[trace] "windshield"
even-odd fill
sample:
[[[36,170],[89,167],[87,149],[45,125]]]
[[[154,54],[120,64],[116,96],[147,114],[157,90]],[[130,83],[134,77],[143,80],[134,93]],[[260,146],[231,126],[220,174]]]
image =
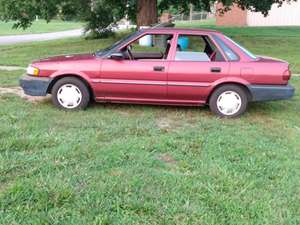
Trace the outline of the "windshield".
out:
[[[248,50],[243,47],[239,44],[234,41],[230,38],[226,36],[224,37],[231,42],[239,48],[247,55],[251,58],[253,59],[257,59],[257,57],[252,53]]]
[[[140,33],[138,32],[134,32],[136,33],[132,33],[126,36],[112,45],[104,49],[96,51],[96,55],[102,55],[104,53],[108,52],[121,45],[124,43],[128,42],[130,39]]]

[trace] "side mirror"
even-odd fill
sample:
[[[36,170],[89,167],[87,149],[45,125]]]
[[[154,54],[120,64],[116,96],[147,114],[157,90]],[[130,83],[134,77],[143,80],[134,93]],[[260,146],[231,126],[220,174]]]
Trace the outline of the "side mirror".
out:
[[[110,59],[119,60],[125,59],[124,58],[124,57],[122,53],[118,52],[119,53],[113,53],[110,55]]]

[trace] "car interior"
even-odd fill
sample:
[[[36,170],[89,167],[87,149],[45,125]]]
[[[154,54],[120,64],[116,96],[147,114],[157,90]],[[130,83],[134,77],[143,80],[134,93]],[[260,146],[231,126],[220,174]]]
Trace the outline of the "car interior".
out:
[[[175,61],[197,61],[201,62],[218,61],[225,61],[222,55],[217,48],[213,43],[208,36],[200,35],[180,35],[178,39]],[[170,51],[171,47],[171,42],[173,38],[173,35],[157,34],[150,35],[146,35],[144,36],[122,49],[122,53],[125,59],[130,60],[166,60]]]
[[[175,58],[176,61],[197,61],[201,62],[218,61],[224,61],[224,59],[222,55],[215,45],[213,43],[208,36],[202,35],[180,35],[178,39],[178,46],[181,48],[177,48],[177,50]]]
[[[167,59],[167,58],[171,45],[170,43],[173,37],[173,35],[156,35],[152,34],[154,35],[146,35],[137,40],[124,48],[122,51],[123,54],[125,59],[133,60],[150,59]]]

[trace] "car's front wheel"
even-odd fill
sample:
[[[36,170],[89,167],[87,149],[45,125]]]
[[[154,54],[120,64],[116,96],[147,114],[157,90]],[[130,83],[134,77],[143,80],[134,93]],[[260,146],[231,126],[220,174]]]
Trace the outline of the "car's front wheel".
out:
[[[248,102],[248,97],[246,92],[243,87],[241,87],[237,85],[223,85],[215,90],[212,94],[209,100],[209,105],[212,112],[221,117],[233,118],[239,116],[245,112],[247,108]]]
[[[77,110],[84,109],[87,107],[90,100],[90,95],[89,91],[87,87],[80,79],[73,77],[66,77],[57,81],[54,85],[51,92],[52,96],[52,100],[53,102],[56,106],[65,110]]]

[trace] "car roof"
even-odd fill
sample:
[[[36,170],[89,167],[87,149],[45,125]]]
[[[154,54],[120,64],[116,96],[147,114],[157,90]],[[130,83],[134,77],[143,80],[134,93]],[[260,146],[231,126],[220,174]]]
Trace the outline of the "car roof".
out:
[[[220,33],[219,31],[210,29],[205,29],[187,28],[182,28],[164,27],[155,27],[151,28],[141,29],[142,32],[149,32],[153,31],[158,32],[170,32],[187,33],[191,32],[192,33],[196,32],[209,33]]]

